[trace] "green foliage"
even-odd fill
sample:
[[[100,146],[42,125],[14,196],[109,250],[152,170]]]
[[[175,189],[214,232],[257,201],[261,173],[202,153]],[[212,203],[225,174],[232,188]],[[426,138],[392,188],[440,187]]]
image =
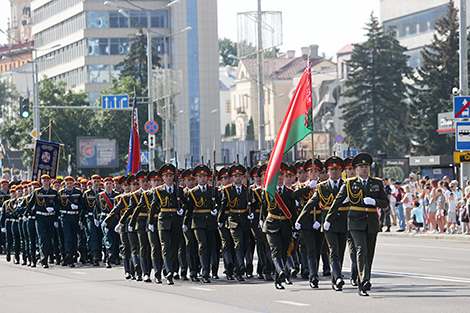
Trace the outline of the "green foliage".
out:
[[[8,80],[4,79],[6,80],[0,80],[0,118],[6,117],[5,116],[5,114],[8,108],[12,107],[13,103],[18,99],[19,95],[18,91],[17,91],[15,86]]]
[[[234,42],[227,38],[222,38],[224,39],[219,39],[219,66],[227,66],[225,65],[237,66],[239,60],[231,58],[228,56],[231,55],[237,56],[237,43]]]
[[[447,151],[448,153],[454,150],[454,140],[453,136],[445,135],[440,135],[436,132],[437,126],[437,113],[452,111],[453,109],[451,94],[452,88],[459,85],[459,32],[458,11],[454,6],[453,1],[449,1],[447,5],[447,11],[446,15],[437,20],[434,26],[436,30],[431,43],[429,45],[425,45],[421,53],[423,60],[423,64],[417,70],[417,74],[415,78],[416,88],[412,91],[411,96],[412,101],[410,106],[412,119],[411,123],[413,130],[413,145],[415,148],[415,154],[420,155],[430,155],[441,154]]]
[[[128,76],[132,77],[135,81],[142,82],[142,86],[147,86],[147,35],[143,34],[142,28],[140,28],[138,35],[131,39],[131,44],[129,54],[119,63],[115,66],[122,67],[123,68],[120,74],[120,78],[126,77]],[[152,44],[152,70],[160,66],[160,59],[158,55],[157,48]]]
[[[254,125],[253,118],[251,117],[247,126],[247,132],[246,139],[247,141],[254,140],[255,140],[254,135]]]
[[[231,127],[229,123],[227,123],[225,127],[225,132],[224,136],[226,137],[229,137],[231,132]]]
[[[386,31],[378,25],[378,19],[371,15],[370,20],[366,25],[367,41],[361,44],[354,45],[354,50],[347,64],[350,68],[349,78],[346,82],[346,90],[343,95],[352,99],[351,101],[342,105],[345,132],[351,139],[351,145],[363,151],[376,155],[379,150],[387,152],[390,157],[402,156],[409,149],[408,124],[409,115],[407,105],[405,101],[407,88],[402,79],[410,75],[411,71],[407,64],[406,48],[400,45],[396,37],[395,29],[391,29]]]

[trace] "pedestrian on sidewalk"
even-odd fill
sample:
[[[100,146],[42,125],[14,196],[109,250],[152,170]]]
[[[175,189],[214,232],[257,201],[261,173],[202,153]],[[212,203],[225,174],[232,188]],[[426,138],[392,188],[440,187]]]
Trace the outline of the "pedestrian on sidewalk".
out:
[[[456,218],[457,210],[456,212],[457,202],[455,198],[455,195],[452,191],[449,195],[448,204],[447,220],[447,224],[446,228],[447,230],[447,234],[451,234],[449,233],[455,234],[456,228]],[[451,231],[451,227],[452,225],[452,229]]]
[[[446,210],[446,200],[443,194],[443,191],[440,187],[437,191],[437,204],[436,221],[439,229],[439,233],[444,233],[445,222]],[[434,233],[438,232],[437,229]]]
[[[431,233],[433,233],[437,232],[437,222],[436,218],[437,212],[437,195],[438,183],[437,179],[432,179],[431,182],[431,187],[432,187],[430,195],[429,204],[429,219],[430,227],[429,229]]]
[[[424,209],[417,200],[413,200],[413,208],[411,212],[411,218],[408,222],[408,224],[410,228],[411,229],[415,228],[417,233],[421,230],[419,229],[424,226]]]
[[[404,209],[402,201],[403,196],[404,197],[405,193],[403,189],[402,187],[401,189],[401,183],[402,182],[396,181],[394,185],[396,189],[396,193],[394,195],[396,199],[396,211],[398,220],[398,224],[399,228],[396,232],[401,232],[405,231],[406,225],[406,221],[404,213]]]
[[[405,221],[409,221],[411,217],[411,212],[412,208],[413,196],[411,188],[409,185],[405,185],[404,188],[405,194],[401,202],[403,204],[403,208],[405,216]],[[406,228],[407,232],[411,232],[411,228],[408,224]]]

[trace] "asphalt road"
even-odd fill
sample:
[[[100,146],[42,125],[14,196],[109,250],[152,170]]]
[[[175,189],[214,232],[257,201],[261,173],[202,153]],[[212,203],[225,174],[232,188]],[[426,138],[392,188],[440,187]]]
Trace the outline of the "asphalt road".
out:
[[[109,269],[81,265],[71,268],[52,265],[49,269],[30,268],[5,262],[4,256],[0,256],[0,290],[1,312],[108,312],[224,312],[365,312],[450,312],[464,311],[470,304],[470,244],[466,241],[452,241],[381,235],[378,242],[371,281],[373,285],[369,297],[359,297],[355,288],[347,284],[342,292],[332,291],[328,277],[320,277],[320,288],[314,290],[308,287],[307,281],[295,279],[294,284],[281,291],[275,290],[273,283],[250,279],[243,283],[221,279],[208,284],[176,281],[174,286],[124,280],[122,266]],[[349,278],[349,260],[346,259],[343,273]]]

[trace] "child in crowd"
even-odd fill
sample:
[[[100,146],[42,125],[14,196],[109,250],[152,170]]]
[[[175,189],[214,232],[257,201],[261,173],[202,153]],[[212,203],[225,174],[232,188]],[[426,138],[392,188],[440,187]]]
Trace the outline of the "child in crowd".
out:
[[[417,200],[414,200],[412,204],[413,208],[411,212],[411,218],[408,222],[409,228],[412,229],[414,228],[418,233],[424,224],[424,213],[423,208]]]
[[[447,225],[446,230],[447,228],[447,234],[451,234],[450,233],[454,234],[456,229],[456,218],[457,210],[456,212],[457,202],[455,198],[455,195],[452,191],[449,195],[448,204],[447,221]],[[452,232],[450,228],[450,227],[452,224]]]

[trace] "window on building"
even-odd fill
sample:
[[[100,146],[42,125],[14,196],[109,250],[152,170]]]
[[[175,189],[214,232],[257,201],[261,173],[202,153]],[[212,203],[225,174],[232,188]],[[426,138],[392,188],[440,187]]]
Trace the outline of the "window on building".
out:
[[[88,28],[108,28],[108,11],[89,11],[87,15],[87,24]]]
[[[89,66],[89,82],[94,83],[106,83],[110,82],[110,70],[108,65],[93,65]]]
[[[89,39],[88,40],[88,55],[109,55],[108,38],[91,38]]]
[[[126,38],[111,38],[110,41],[110,54],[113,55],[127,55],[129,52],[130,47],[129,44],[129,40]]]
[[[151,11],[151,27],[154,28],[168,28],[168,11],[166,10],[159,10],[157,11]]]
[[[124,16],[117,11],[109,11],[109,27],[112,28],[128,28],[129,26],[129,22],[128,18]]]
[[[230,100],[226,100],[225,105],[225,109],[226,113],[231,113],[231,102]]]
[[[130,14],[130,23],[131,27],[137,27],[141,26],[142,28],[146,28],[147,26],[147,12],[139,11],[131,11]]]

